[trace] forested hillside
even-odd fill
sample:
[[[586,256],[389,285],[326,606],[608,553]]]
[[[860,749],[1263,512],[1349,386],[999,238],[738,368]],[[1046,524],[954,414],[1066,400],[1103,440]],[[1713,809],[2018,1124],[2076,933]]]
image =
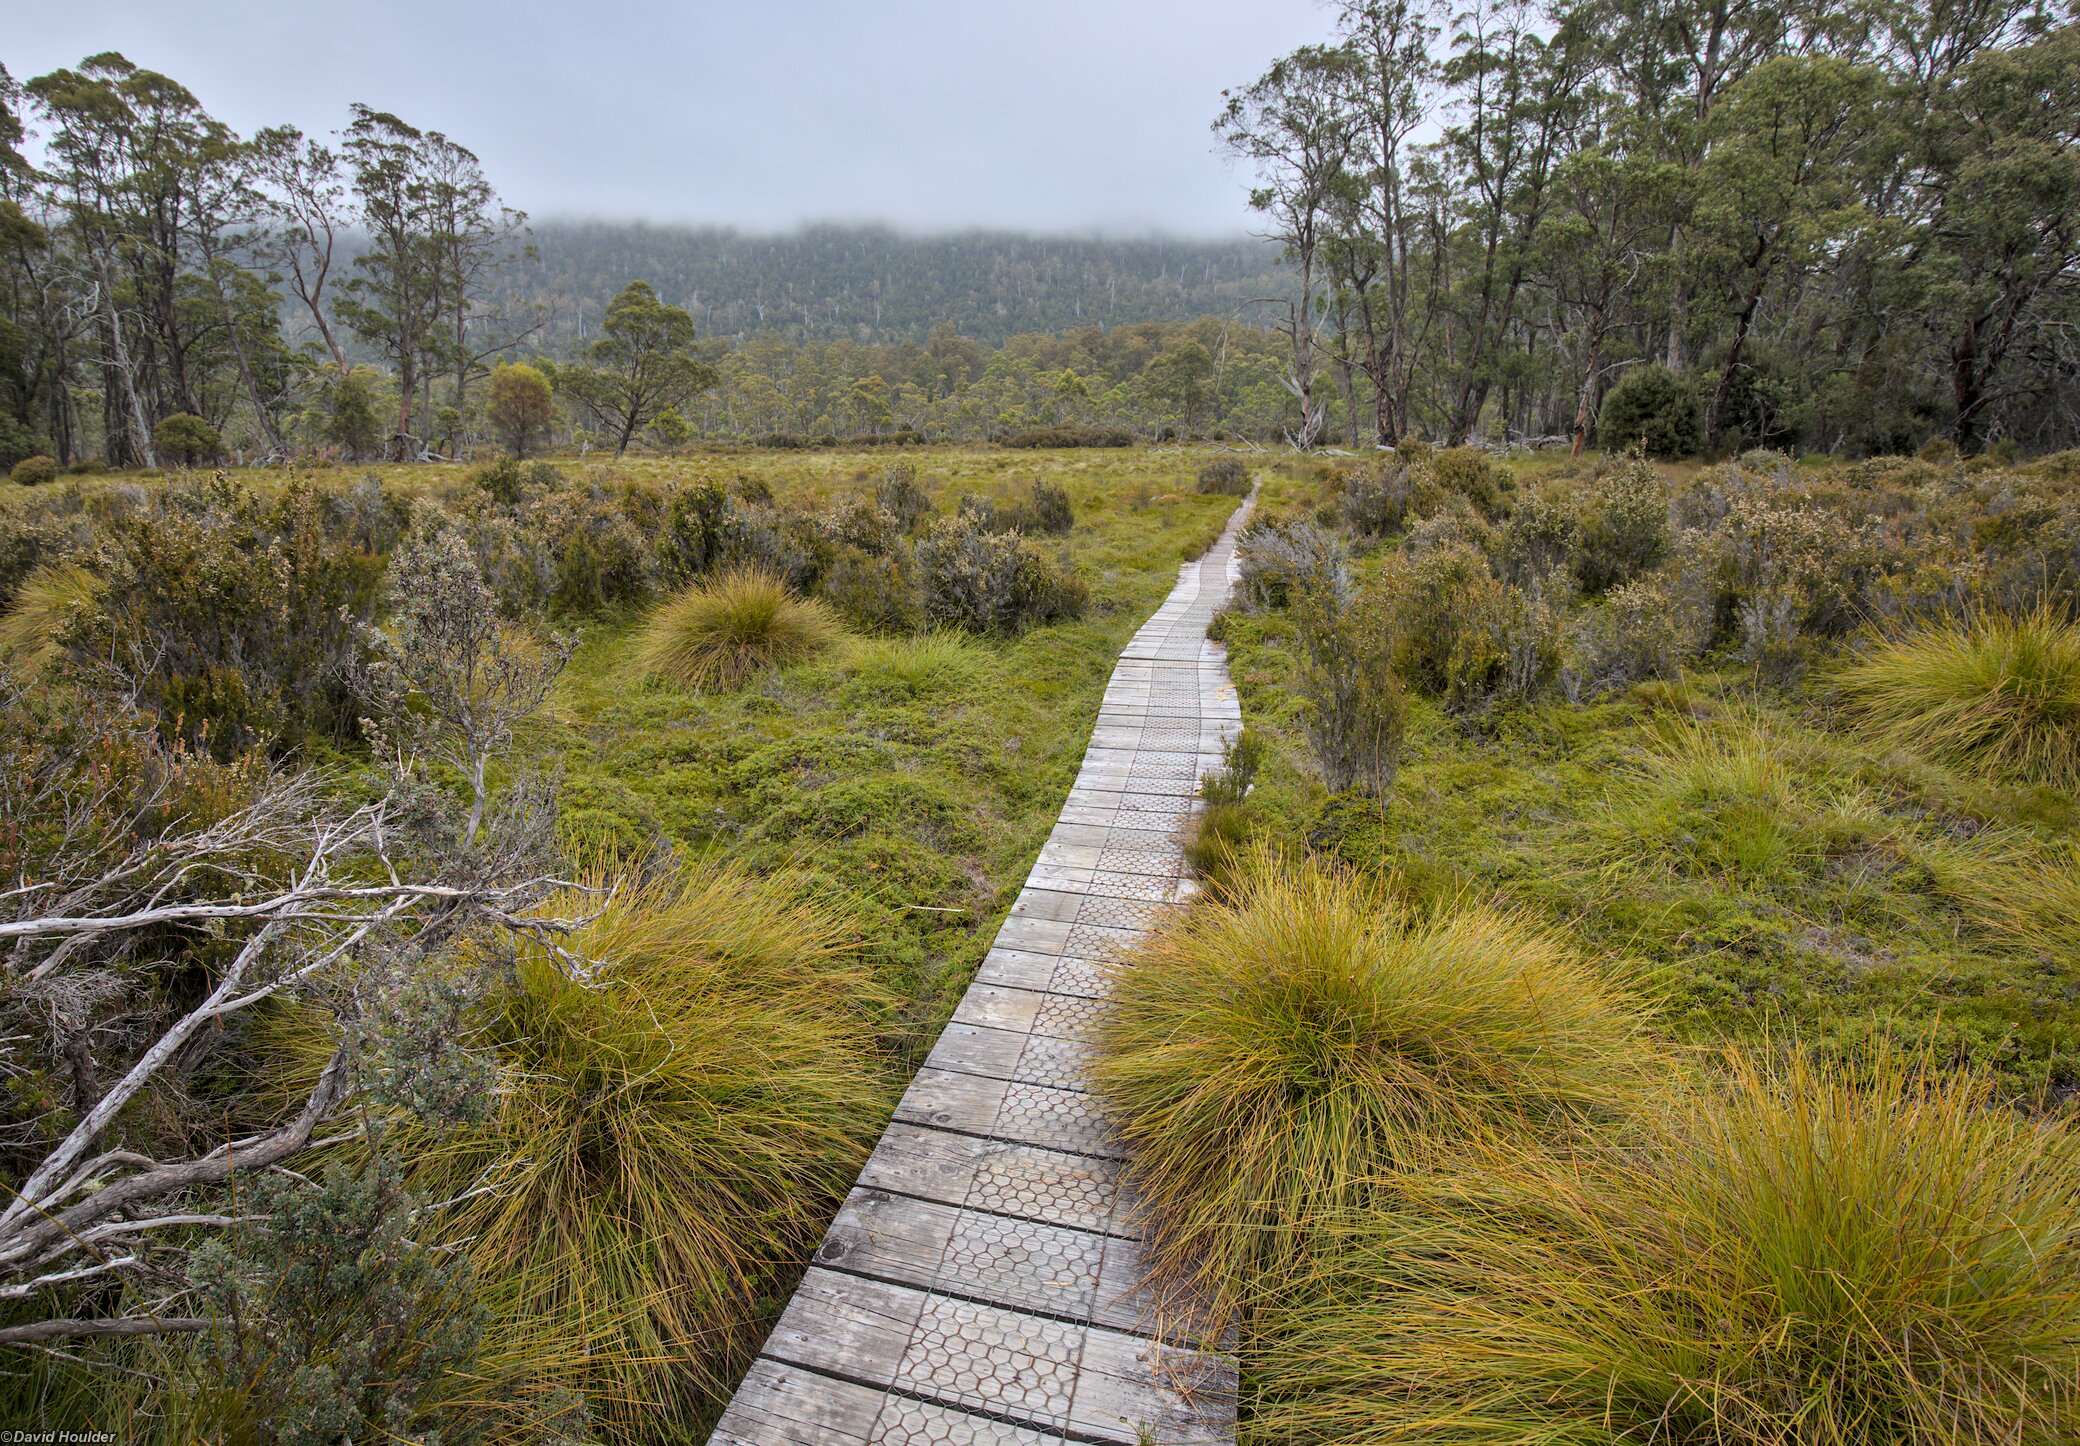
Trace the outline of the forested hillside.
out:
[[[512,269],[505,281],[511,298],[547,306],[543,339],[552,350],[594,333],[608,300],[632,279],[647,279],[665,300],[688,309],[704,337],[738,340],[770,330],[792,340],[880,342],[923,339],[941,325],[991,346],[1019,333],[1056,332],[1094,324],[1179,320],[1232,313],[1261,298],[1283,297],[1293,289],[1274,244],[1243,238],[1215,241],[1044,236],[982,231],[913,238],[882,227],[818,226],[783,235],[595,221],[549,221],[534,227],[535,256]]]

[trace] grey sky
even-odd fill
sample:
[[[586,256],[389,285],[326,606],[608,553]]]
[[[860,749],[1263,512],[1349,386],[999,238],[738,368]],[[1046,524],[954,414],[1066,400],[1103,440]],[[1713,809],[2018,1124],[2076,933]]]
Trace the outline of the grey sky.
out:
[[[240,132],[283,121],[317,132],[342,125],[348,103],[360,99],[472,147],[508,201],[541,216],[594,215],[777,229],[812,220],[883,220],[915,230],[978,226],[1210,235],[1249,230],[1244,178],[1213,153],[1207,127],[1223,87],[1249,81],[1278,53],[1326,34],[1330,18],[1315,0],[1048,0],[1019,6],[988,0],[810,0],[456,4],[370,0],[343,6],[303,0],[92,0],[16,7],[0,33],[0,61],[22,79],[111,48],[181,81]]]

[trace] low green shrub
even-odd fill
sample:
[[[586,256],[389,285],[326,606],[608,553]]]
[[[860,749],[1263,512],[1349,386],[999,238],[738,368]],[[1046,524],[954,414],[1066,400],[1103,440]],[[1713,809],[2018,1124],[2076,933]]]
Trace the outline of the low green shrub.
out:
[[[1506,660],[1499,637],[1507,608],[1503,585],[1492,575],[1485,554],[1469,544],[1453,543],[1428,551],[1394,572],[1387,579],[1398,670],[1415,686],[1442,699],[1454,711],[1472,710],[1490,698],[1502,679]]]
[[[134,676],[139,701],[156,715],[162,730],[228,759],[256,747],[286,751],[315,736],[344,741],[357,735],[363,708],[355,683],[368,654],[368,627],[376,613],[383,563],[327,535],[323,507],[312,487],[298,484],[269,501],[220,476],[154,491],[148,504],[111,513],[99,531],[105,546],[101,608],[72,646],[81,659],[110,660]]]
[[[1268,752],[1268,746],[1261,734],[1245,729],[1224,745],[1222,767],[1201,779],[1199,793],[1210,805],[1239,804],[1245,799]]]
[[[1600,605],[1584,610],[1574,623],[1564,685],[1570,697],[1578,702],[1608,695],[1650,678],[1673,678],[1702,651],[1711,627],[1710,611],[1680,577],[1658,574],[1611,588]]]
[[[1982,611],[1961,623],[1930,623],[1879,644],[1839,673],[1836,682],[1861,732],[1882,746],[1915,751],[2001,779],[2080,791],[2080,627],[2042,605],[2024,615]]]
[[[1120,428],[1056,426],[1028,429],[1012,432],[1001,439],[1001,446],[1022,449],[1083,448],[1125,448],[1135,444],[1132,433]]]
[[[44,455],[33,455],[16,462],[10,472],[10,479],[18,485],[31,486],[43,485],[55,480],[59,473],[58,465],[54,459]]]
[[[191,467],[214,461],[221,452],[221,438],[216,428],[205,419],[192,413],[174,413],[160,420],[153,429],[153,442],[156,449],[165,459],[177,465]]]
[[[911,632],[924,625],[923,601],[906,555],[879,555],[848,548],[832,560],[819,587],[818,596],[850,622],[865,630],[895,633]]]
[[[1088,589],[1068,566],[1052,564],[1018,533],[994,531],[972,510],[939,520],[918,539],[915,553],[926,618],[930,623],[980,633],[1021,631],[1039,624],[1081,616],[1088,601]]]
[[[934,512],[930,496],[917,484],[915,468],[906,462],[898,462],[885,469],[875,487],[875,503],[880,510],[895,520],[898,527],[905,533],[913,532]]]
[[[763,670],[811,658],[835,640],[839,628],[822,603],[796,598],[779,578],[757,569],[737,568],[689,587],[652,613],[637,645],[642,675],[669,686],[693,690],[726,690],[738,687]]]
[[[1597,596],[1656,567],[1668,557],[1673,540],[1666,489],[1652,465],[1635,456],[1598,471],[1578,514],[1573,568],[1577,582],[1588,595]]]
[[[1196,478],[1196,490],[1202,494],[1209,494],[1241,496],[1248,493],[1250,486],[1249,472],[1240,459],[1233,457],[1220,457],[1210,462],[1200,469]]]
[[[1309,589],[1343,586],[1347,579],[1348,555],[1343,539],[1334,532],[1305,519],[1280,523],[1260,522],[1250,527],[1239,540],[1237,554],[1240,573],[1238,592],[1246,606],[1258,609],[1285,607]]]
[[[1569,499],[1549,492],[1531,492],[1517,498],[1497,540],[1495,560],[1504,578],[1520,586],[1548,588],[1572,567],[1580,546],[1581,522]]]
[[[1073,530],[1074,522],[1073,504],[1065,488],[1037,478],[1032,484],[1028,497],[1018,504],[1010,524],[1021,533],[1042,535],[1063,535]]]
[[[1481,449],[1474,447],[1456,447],[1437,451],[1430,460],[1430,467],[1438,485],[1447,491],[1465,497],[1485,516],[1492,518],[1500,511],[1505,494],[1514,490],[1516,481],[1509,469],[1496,463]]]
[[[1661,366],[1650,364],[1632,368],[1604,399],[1596,423],[1598,442],[1605,450],[1614,452],[1640,446],[1648,456],[1668,461],[1696,455],[1704,446],[1702,409],[1689,381]]]
[[[1305,705],[1305,730],[1326,784],[1333,793],[1358,788],[1375,797],[1384,797],[1398,771],[1406,726],[1406,705],[1384,609],[1352,596],[1341,582],[1307,587],[1295,596],[1291,609],[1300,659],[1298,690]]]
[[[1416,453],[1404,447],[1336,473],[1336,507],[1343,523],[1361,538],[1385,537],[1403,530],[1411,521],[1437,508],[1448,494],[1438,480],[1427,447]]]

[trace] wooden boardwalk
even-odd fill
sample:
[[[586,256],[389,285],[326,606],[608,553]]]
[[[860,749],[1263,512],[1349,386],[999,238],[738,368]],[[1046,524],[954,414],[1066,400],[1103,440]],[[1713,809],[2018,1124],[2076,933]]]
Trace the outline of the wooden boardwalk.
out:
[[[1203,774],[1216,768],[1241,719],[1221,648],[1206,639],[1206,627],[1234,584],[1234,543],[1250,506],[1246,502],[1206,557],[1182,568],[1176,588],[1121,654],[1081,770],[1056,826],[971,986],[848,1197],[792,1300],[711,1437],[712,1446],[855,1446],[859,1443],[1117,1443],[1121,1446],[1210,1446],[1235,1440],[1233,1363],[1160,1338],[1141,1297],[1140,1228],[1118,1178],[1121,1154],[1086,1094],[1087,1031],[1105,1003],[1101,960],[1188,894],[1179,840]]]

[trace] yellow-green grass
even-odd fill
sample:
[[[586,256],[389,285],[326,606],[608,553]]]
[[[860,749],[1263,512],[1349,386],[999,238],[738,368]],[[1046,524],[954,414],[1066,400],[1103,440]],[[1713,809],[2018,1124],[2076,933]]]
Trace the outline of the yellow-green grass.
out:
[[[865,697],[906,698],[945,697],[958,694],[980,681],[993,659],[985,647],[957,631],[938,631],[913,636],[868,638],[855,641],[840,666],[849,686]]]
[[[643,631],[639,656],[643,676],[664,685],[693,690],[725,690],[739,687],[767,670],[807,660],[829,646],[840,633],[837,620],[821,602],[795,597],[781,578],[757,569],[738,568],[692,584],[654,609]]]
[[[474,1022],[474,1043],[499,1063],[500,1093],[487,1122],[440,1128],[401,1115],[383,1132],[424,1198],[456,1201],[431,1229],[466,1254],[493,1319],[492,1388],[471,1411],[516,1424],[495,1402],[505,1397],[522,1418],[561,1391],[582,1393],[594,1430],[613,1442],[696,1434],[757,1345],[770,1299],[785,1288],[856,1172],[890,1107],[888,1075],[872,1049],[872,991],[838,916],[800,901],[788,886],[722,866],[619,887],[603,905],[579,891],[549,900],[545,915],[598,915],[561,943],[596,966],[591,980],[577,983],[538,944],[523,948],[513,978]]]
[[[1837,680],[1852,719],[1880,746],[1913,750],[2002,779],[2049,785],[2069,792],[2080,788],[2080,627],[2045,603],[2017,615],[1984,609],[1964,621],[1925,624],[1879,644],[1841,671]]]
[[[1011,637],[854,638],[743,689],[698,693],[641,684],[640,622],[595,620],[552,699],[553,718],[541,743],[563,766],[562,832],[572,848],[639,855],[659,835],[694,851],[743,860],[759,868],[800,867],[821,891],[844,900],[861,933],[863,954],[901,1003],[885,1022],[888,1041],[907,1057],[923,1051],[960,994],[1056,817],[1080,763],[1117,652],[1175,583],[1179,563],[1216,537],[1235,500],[1193,494],[1194,453],[1033,454],[936,449],[905,454],[942,515],[966,492],[1020,496],[1036,478],[1065,487],[1075,507],[1075,530],[1038,545],[1067,555],[1092,592],[1085,616]],[[818,506],[872,490],[889,454],[750,454],[685,462],[676,476],[743,474],[771,485],[780,503]]]
[[[2072,793],[1997,780],[1839,727],[1826,683],[1801,694],[1756,693],[1744,668],[1695,672],[1679,688],[1655,682],[1586,706],[1555,699],[1499,711],[1478,730],[1412,699],[1406,757],[1386,806],[1328,796],[1313,768],[1295,683],[1290,622],[1278,614],[1230,617],[1224,626],[1246,723],[1272,745],[1249,803],[1257,835],[1287,852],[1314,848],[1361,870],[1391,875],[1418,900],[1497,895],[1525,908],[1594,957],[1610,957],[1655,1005],[1658,1031],[1697,1043],[1793,1031],[1821,1053],[1855,1055],[1886,1039],[1927,1040],[1938,1055],[1974,1061],[2028,1092],[2080,1088],[2080,996],[2045,931],[2057,926],[2037,904],[2061,877],[2080,816]],[[2014,926],[2018,910],[2038,917],[2029,930]]]
[[[1594,822],[1606,868],[1621,879],[1646,870],[1735,879],[1756,886],[1821,867],[1828,858],[1884,843],[1892,827],[1869,791],[1793,731],[1775,729],[1753,709],[1733,709],[1702,719],[1680,717],[1656,725],[1654,740],[1624,772],[1605,813]]]
[[[1290,865],[1259,858],[1223,900],[1196,904],[1125,955],[1114,971],[1113,1005],[1099,1025],[1092,1080],[1131,1150],[1130,1179],[1153,1213],[1152,1257],[1162,1277],[1232,1298],[1260,1272],[1288,1269],[1321,1223],[1369,1202],[1387,1175],[1424,1166],[1491,1132],[1533,1131],[1558,1135],[1617,1116],[1640,1079],[1645,1050],[1634,1006],[1549,933],[1516,914],[1467,903],[1416,913],[1383,888],[1307,862]]]
[[[33,678],[58,656],[65,631],[79,618],[97,607],[101,593],[101,581],[87,568],[74,564],[46,564],[35,569],[24,580],[0,618],[0,662],[19,679]]]
[[[2066,1439],[2080,1395],[2080,1162],[2071,1128],[2001,1108],[1980,1075],[1932,1079],[1895,1053],[1866,1068],[1822,1067],[1797,1054],[1774,1070],[1737,1055],[1723,1077],[1667,1099],[1627,1150],[1485,1151],[1453,1175],[1409,1182],[1393,1209],[1342,1232],[1309,1277],[1288,1283],[1257,1319],[1250,1416],[1259,1440],[1298,1443],[1488,1443],[1654,1441],[1676,1446],[1745,1446],[2045,1442]]]

